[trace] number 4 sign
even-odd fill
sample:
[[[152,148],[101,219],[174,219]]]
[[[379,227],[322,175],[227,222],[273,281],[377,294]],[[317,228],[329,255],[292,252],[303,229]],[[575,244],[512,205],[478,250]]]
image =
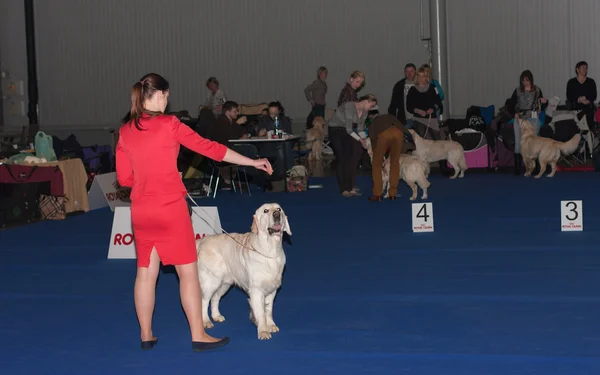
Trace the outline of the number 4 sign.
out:
[[[583,213],[582,200],[576,201],[561,201],[561,231],[583,231]]]
[[[412,226],[413,232],[433,232],[434,230],[433,212],[432,203],[428,202],[429,203],[412,203]]]

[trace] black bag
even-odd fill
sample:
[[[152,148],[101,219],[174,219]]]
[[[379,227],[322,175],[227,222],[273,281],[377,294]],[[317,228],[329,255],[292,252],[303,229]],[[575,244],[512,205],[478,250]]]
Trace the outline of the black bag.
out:
[[[10,225],[23,224],[38,220],[42,217],[40,209],[40,194],[50,194],[50,182],[31,182],[29,183],[0,183],[0,228]],[[33,167],[31,174],[37,168]]]

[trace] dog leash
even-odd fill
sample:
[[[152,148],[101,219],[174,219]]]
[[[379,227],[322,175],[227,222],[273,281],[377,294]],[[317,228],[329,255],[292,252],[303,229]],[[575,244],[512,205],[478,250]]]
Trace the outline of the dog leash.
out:
[[[433,115],[429,114],[428,119],[428,121],[426,127],[426,131],[423,137],[425,139],[426,139],[430,125],[432,116]]]
[[[194,214],[207,224],[216,234],[224,234],[230,238],[242,247],[252,251],[254,251],[263,256],[267,258],[275,259],[279,257],[270,257],[258,251],[251,245],[249,247],[243,244],[237,240],[229,233],[222,228],[221,229],[222,233],[218,233],[218,231],[203,217],[198,214],[192,209],[192,213]],[[201,210],[206,214],[210,216],[207,211],[194,200],[188,192],[186,192],[187,196],[192,202],[195,206]]]

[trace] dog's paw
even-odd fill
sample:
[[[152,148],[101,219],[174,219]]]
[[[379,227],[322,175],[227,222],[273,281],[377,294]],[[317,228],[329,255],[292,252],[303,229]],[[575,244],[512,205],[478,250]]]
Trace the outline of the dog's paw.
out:
[[[451,178],[449,179],[456,179],[456,176],[454,175],[449,177]]]
[[[207,319],[205,320],[204,321],[204,328],[206,329],[210,329],[214,327],[214,324],[209,320],[211,319]]]
[[[222,315],[216,315],[218,316],[213,316],[212,319],[214,322],[218,322],[220,323],[225,321],[225,317]]]
[[[416,196],[412,196],[408,199],[412,201],[416,200]]]
[[[279,332],[279,329],[277,325],[273,324],[272,324],[268,326],[268,329],[270,333],[275,333]]]
[[[258,339],[261,340],[268,340],[272,338],[271,333],[266,331],[262,331],[258,332]]]
[[[427,196],[426,194],[422,196],[421,199],[424,200],[428,199],[428,194]]]
[[[541,175],[538,175],[534,176],[534,178],[538,179],[542,177]]]

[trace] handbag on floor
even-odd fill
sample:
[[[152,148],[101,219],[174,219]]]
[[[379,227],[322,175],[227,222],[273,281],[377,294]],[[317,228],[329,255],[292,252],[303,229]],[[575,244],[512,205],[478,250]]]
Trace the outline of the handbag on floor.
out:
[[[39,201],[39,206],[42,218],[42,219],[47,220],[64,220],[66,217],[66,212],[65,205],[66,197],[58,197],[49,195],[41,194]]]
[[[296,165],[286,172],[286,186],[288,192],[300,192],[307,191],[308,187],[308,172],[305,167],[300,165]]]

